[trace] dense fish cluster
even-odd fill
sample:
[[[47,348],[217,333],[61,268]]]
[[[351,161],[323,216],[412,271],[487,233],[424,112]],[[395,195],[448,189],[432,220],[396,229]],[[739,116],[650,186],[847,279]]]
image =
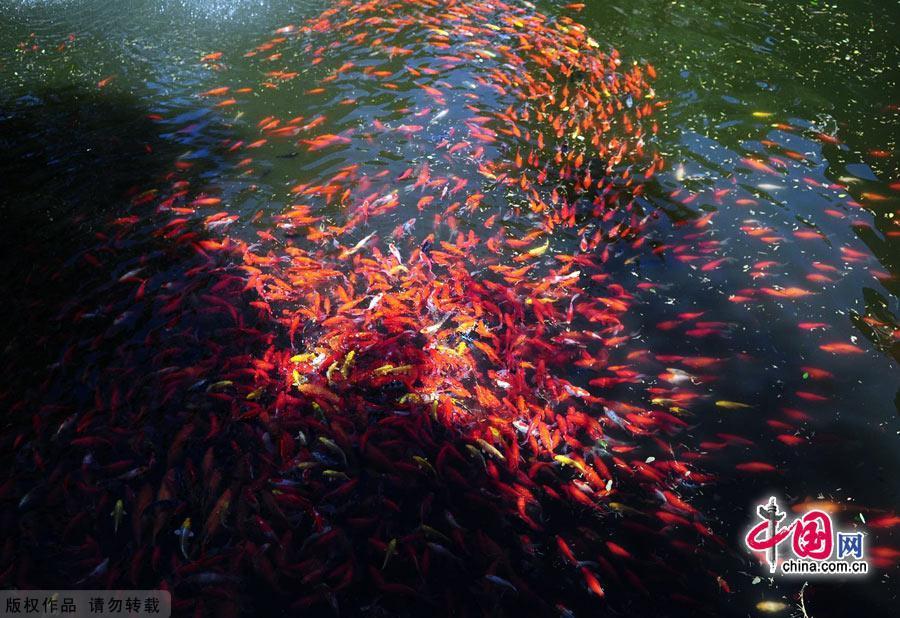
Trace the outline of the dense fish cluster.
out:
[[[202,153],[183,155],[157,185],[134,190],[129,213],[120,213],[70,267],[114,273],[112,281],[85,284],[57,316],[44,344],[63,350],[40,387],[0,392],[11,413],[3,428],[2,525],[19,529],[0,550],[3,586],[56,585],[171,589],[177,615],[297,614],[324,615],[592,615],[605,611],[717,611],[709,599],[730,592],[715,559],[734,551],[694,503],[695,492],[715,479],[702,460],[747,439],[725,432],[698,445],[686,438],[695,404],[737,412],[751,405],[716,395],[710,386],[744,359],[654,350],[642,332],[641,304],[663,285],[644,277],[618,278],[610,274],[668,254],[707,273],[727,261],[707,234],[712,213],[691,219],[674,245],[657,229],[664,217],[643,195],[664,162],[652,147],[660,101],[652,87],[654,67],[625,61],[596,42],[571,17],[548,17],[526,2],[438,0],[358,3],[342,0],[307,22],[285,26],[240,59],[210,52],[200,62],[228,77],[231,62],[250,63],[259,81],[231,83],[198,94],[215,112],[255,126],[257,139],[225,139],[214,154],[248,180],[238,187],[209,185]],[[237,200],[266,203],[253,181],[262,171],[255,152],[285,152],[299,172],[284,189],[291,206],[243,218],[228,207]],[[651,328],[704,340],[734,326],[700,311],[679,313]],[[797,299],[812,293],[799,287],[747,285],[730,301]],[[790,407],[771,426],[785,446],[800,446],[804,412]],[[295,92],[303,115],[285,118],[266,114],[266,98],[272,90]],[[734,467],[748,473],[775,472],[771,463],[743,459]],[[852,343],[822,342],[825,353],[861,352]],[[747,221],[746,234],[771,243],[768,232]],[[762,173],[775,173],[767,162],[747,158],[746,165]],[[814,265],[812,282],[832,276],[825,264]],[[771,264],[761,260],[748,275],[761,279]],[[814,381],[828,381],[827,370],[807,368]],[[795,394],[798,402],[822,397],[811,390]],[[68,337],[66,324],[78,324],[79,339]],[[847,260],[867,259],[848,247]]]

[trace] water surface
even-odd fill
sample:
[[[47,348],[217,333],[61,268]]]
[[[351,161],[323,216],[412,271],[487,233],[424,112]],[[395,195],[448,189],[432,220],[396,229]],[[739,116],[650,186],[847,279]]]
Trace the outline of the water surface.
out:
[[[614,243],[607,275],[624,286],[654,283],[627,319],[627,350],[721,359],[718,374],[698,387],[707,403],[690,408],[689,427],[672,441],[696,452],[715,481],[683,489],[730,549],[697,586],[706,606],[747,616],[762,599],[781,599],[794,608],[803,580],[769,582],[740,544],[758,500],[774,494],[793,504],[815,499],[842,504],[841,523],[869,531],[871,547],[897,547],[893,528],[867,530],[863,522],[897,510],[897,327],[897,140],[898,6],[892,2],[652,2],[591,3],[580,13],[543,1],[539,11],[576,18],[602,49],[616,48],[624,59],[655,66],[654,96],[669,103],[653,115],[658,131],[647,139],[666,161],[638,202],[658,219],[643,250]],[[115,271],[97,275],[84,249],[112,235],[110,221],[131,214],[136,198],[180,169],[199,196],[218,196],[233,222],[195,220],[188,226],[203,237],[239,239],[251,246],[274,228],[283,247],[294,233],[276,218],[296,204],[297,185],[325,184],[353,164],[371,173],[388,168],[393,178],[428,161],[432,174],[468,179],[468,192],[487,185],[472,161],[447,162],[436,154],[460,129],[467,88],[485,109],[504,107],[509,96],[471,82],[481,68],[441,69],[441,76],[459,89],[450,102],[435,101],[398,68],[395,93],[369,77],[346,76],[323,94],[314,91],[321,79],[350,60],[364,66],[369,55],[338,51],[313,65],[308,48],[293,40],[280,58],[267,60],[270,50],[244,56],[287,24],[298,24],[328,8],[324,2],[99,2],[95,1],[0,2],[0,158],[4,184],[0,198],[6,230],[2,273],[7,288],[4,366],[13,367],[3,400],[15,415],[27,414],[13,402],[90,406],[102,377],[144,363],[185,367],[206,362],[200,352],[157,361],[166,351],[152,334],[171,317],[114,303],[113,283],[137,267],[147,268],[150,293],[164,294],[168,281],[183,281],[200,257],[155,232],[166,224],[166,212],[140,221],[138,235],[121,240]],[[435,233],[434,243],[456,240],[456,231],[478,230],[495,213],[513,238],[527,235],[537,220],[520,214],[522,194],[488,192],[487,208],[456,213],[453,231],[416,207],[419,195],[406,191],[397,210],[361,223],[347,247],[373,233],[388,239],[406,223],[411,247]],[[809,615],[878,614],[896,603],[896,554],[863,581],[814,581],[803,593]],[[271,138],[249,152],[267,118],[312,120],[324,114],[318,133],[352,135],[353,147],[312,153],[287,139]],[[116,319],[114,336],[78,351],[81,367],[67,369],[66,341],[98,337],[90,319],[72,324],[52,318],[76,306]],[[347,221],[350,205],[319,192],[308,199],[315,215],[336,226]],[[649,374],[636,383],[605,387],[601,395],[635,402],[666,380]],[[577,253],[580,236],[562,225],[550,240],[550,255]],[[214,107],[218,98],[199,94],[223,86],[254,89],[232,106]],[[436,68],[451,50],[419,49],[410,62]],[[771,462],[775,474],[743,474],[734,466],[750,461]],[[575,365],[560,377],[584,387],[595,374]],[[216,336],[218,325],[200,322],[188,331],[195,342]],[[861,354],[834,354],[819,347],[836,341],[859,347]],[[362,138],[377,118],[394,132],[368,140]],[[503,138],[485,156],[513,158]],[[714,401],[746,402],[749,409],[725,410]],[[827,369],[833,377],[815,380],[808,367]],[[267,76],[270,70],[298,72],[290,80]],[[722,435],[740,435],[753,444],[729,443]],[[191,291],[200,295],[215,288],[216,279]],[[787,434],[801,437],[800,446],[777,440]],[[797,298],[777,294],[792,287],[804,290]],[[660,569],[643,563],[637,577]],[[592,606],[577,599],[578,616]],[[423,125],[416,133],[396,128]]]

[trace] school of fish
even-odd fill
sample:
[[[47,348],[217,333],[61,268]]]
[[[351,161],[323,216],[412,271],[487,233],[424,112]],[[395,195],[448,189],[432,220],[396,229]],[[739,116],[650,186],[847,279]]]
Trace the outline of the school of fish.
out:
[[[1,433],[6,457],[0,479],[0,522],[20,531],[0,548],[0,580],[6,587],[67,582],[90,588],[165,588],[172,591],[176,615],[596,615],[604,612],[717,613],[708,599],[731,592],[718,566],[738,552],[694,501],[717,478],[713,461],[727,450],[747,447],[746,437],[720,432],[697,443],[690,435],[701,411],[750,414],[755,406],[716,392],[720,379],[746,362],[737,351],[711,356],[653,347],[648,329],[697,341],[724,337],[736,325],[712,311],[677,312],[657,324],[645,324],[641,308],[666,282],[614,275],[641,261],[669,259],[707,273],[727,265],[710,210],[673,229],[645,195],[666,164],[653,145],[663,101],[653,89],[654,67],[624,59],[588,36],[573,3],[551,18],[526,2],[492,0],[338,1],[308,22],[286,25],[238,59],[210,51],[199,63],[227,78],[231,62],[254,66],[258,82],[224,84],[195,95],[221,118],[250,123],[258,137],[223,141],[216,154],[248,182],[238,188],[209,184],[201,157],[181,156],[156,186],[134,189],[128,213],[119,213],[76,260],[75,268],[114,273],[113,281],[87,288],[55,318],[63,352],[36,388],[0,394],[10,416]],[[775,261],[761,260],[735,278],[730,303],[802,302],[849,265],[870,264],[871,256],[844,246],[842,264],[813,262],[805,287],[767,277]],[[809,365],[810,390],[797,391],[776,416],[761,418],[784,447],[803,449],[805,408],[826,400],[830,371]],[[287,150],[301,174],[282,189],[289,208],[272,213],[252,182],[261,169],[256,153]],[[301,103],[294,118],[266,115],[266,96],[287,90]],[[727,465],[741,474],[777,474],[776,465],[747,456]],[[745,158],[745,168],[774,179],[784,158]],[[863,354],[856,342],[821,339],[822,356]],[[785,240],[749,218],[740,231],[763,245]],[[258,200],[257,214],[244,218],[229,205],[236,200]],[[752,199],[736,187],[705,196],[712,201]],[[871,325],[892,345],[898,333],[873,317]],[[819,337],[828,324],[800,322],[800,333]],[[688,207],[698,196],[679,188],[668,197]],[[900,518],[880,511],[874,527],[895,528]],[[881,546],[882,566],[895,565],[900,552]],[[797,230],[797,243],[820,239],[815,230]],[[78,324],[81,337],[67,339],[66,324]],[[96,87],[116,86],[112,75]]]

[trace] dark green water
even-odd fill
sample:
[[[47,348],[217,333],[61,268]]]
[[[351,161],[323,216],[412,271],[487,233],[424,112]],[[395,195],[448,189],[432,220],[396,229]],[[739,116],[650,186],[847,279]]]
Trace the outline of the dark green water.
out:
[[[900,164],[897,153],[900,6],[895,2],[591,2],[577,17],[600,44],[618,49],[626,62],[637,58],[656,67],[655,97],[672,102],[659,115],[656,142],[668,165],[646,199],[668,216],[660,239],[685,253],[703,252],[683,230],[710,212],[721,266],[707,271],[677,259],[622,266],[615,276],[668,283],[631,326],[645,348],[736,359],[714,387],[715,399],[752,403],[750,413],[709,408],[692,420],[686,442],[715,441],[718,433],[742,434],[755,445],[722,451],[709,466],[721,480],[694,496],[736,556],[719,573],[733,590],[709,593],[736,615],[756,615],[759,600],[784,599],[794,616],[801,579],[753,582],[762,572],[743,552],[742,537],[759,499],[775,494],[795,503],[818,498],[845,505],[839,516],[846,526],[900,508],[898,435],[898,232]],[[229,211],[240,218],[227,232],[252,242],[256,231],[255,212],[280,213],[290,202],[289,186],[333,176],[342,166],[378,158],[393,161],[398,171],[424,158],[452,124],[453,114],[407,143],[389,143],[321,158],[295,153],[289,145],[270,143],[254,152],[253,174],[247,175],[217,148],[223,140],[258,140],[257,122],[268,115],[286,118],[330,113],[322,133],[364,126],[376,113],[401,123],[404,115],[385,92],[367,109],[330,114],[336,103],[305,94],[323,76],[298,53],[277,68],[301,72],[292,86],[260,92],[231,107],[213,109],[198,93],[223,85],[259,84],[262,68],[242,54],[270,38],[274,29],[316,15],[327,2],[162,1],[108,2],[77,1],[19,2],[0,0],[0,214],[3,226],[2,273],[6,311],[0,331],[8,358],[29,356],[30,334],[40,334],[40,309],[19,299],[25,287],[45,293],[49,304],[69,302],[81,293],[78,280],[52,283],[29,276],[32,264],[65,264],[128,205],[124,194],[146,188],[177,160],[194,162],[198,183],[226,197]],[[886,614],[897,605],[897,558],[863,580],[814,581],[804,594],[809,616]],[[729,325],[724,336],[694,338],[654,328],[674,312],[706,312]],[[807,412],[798,432],[811,443],[801,449],[785,447],[762,421],[775,418],[784,407]],[[814,291],[811,297],[739,303],[733,296],[771,284]],[[826,402],[798,401],[795,392],[811,390],[805,366],[824,367],[836,376],[822,387]],[[769,477],[736,474],[733,465],[748,460],[772,462],[780,472]],[[750,169],[741,159],[777,157],[778,177]],[[817,346],[838,341],[860,346],[863,355],[828,355]],[[895,528],[872,530],[871,546],[900,547]],[[15,389],[33,389],[41,363],[10,380]],[[377,231],[386,233],[416,215],[415,207],[402,209]],[[342,84],[345,97],[373,91],[368,82]],[[827,323],[827,332],[798,330],[797,322]],[[561,232],[554,248],[571,250],[576,240]],[[814,262],[839,267],[839,276],[815,269]],[[564,9],[543,1],[538,8],[553,16]],[[223,58],[201,63],[203,55],[222,51]],[[754,263],[774,261],[761,277]],[[820,238],[797,237],[797,232],[818,231]],[[830,276],[827,282],[807,278],[820,272]],[[102,292],[89,300],[103,305]]]

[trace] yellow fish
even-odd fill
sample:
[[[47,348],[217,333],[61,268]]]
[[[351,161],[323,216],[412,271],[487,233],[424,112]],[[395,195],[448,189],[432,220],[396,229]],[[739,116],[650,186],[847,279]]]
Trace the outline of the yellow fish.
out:
[[[495,447],[486,441],[480,438],[477,438],[476,441],[482,448],[485,452],[489,454],[493,457],[501,461],[505,461],[505,456]]]
[[[724,400],[720,400],[715,403],[719,407],[727,409],[745,409],[750,408],[753,406],[739,402]]]
[[[381,376],[390,375],[396,373],[403,373],[408,371],[412,369],[414,365],[405,365],[395,366],[389,364],[376,368],[373,372],[373,376]]]
[[[122,518],[126,513],[124,509],[124,504],[122,499],[119,499],[115,504],[114,510],[110,513],[114,520],[114,533],[117,533],[119,527],[121,522]]]
[[[391,558],[396,551],[397,543],[397,538],[392,538],[387,547],[384,561],[382,567],[382,571],[386,568]]]
[[[789,607],[786,603],[779,601],[766,600],[757,603],[756,607],[759,611],[767,613],[775,613],[783,611]]]
[[[542,245],[528,250],[527,255],[534,257],[538,257],[544,254],[547,250],[549,246],[549,239]]]
[[[342,377],[346,380],[348,379],[350,368],[351,368],[356,354],[355,350],[351,350],[345,358],[341,367],[341,371]]]

